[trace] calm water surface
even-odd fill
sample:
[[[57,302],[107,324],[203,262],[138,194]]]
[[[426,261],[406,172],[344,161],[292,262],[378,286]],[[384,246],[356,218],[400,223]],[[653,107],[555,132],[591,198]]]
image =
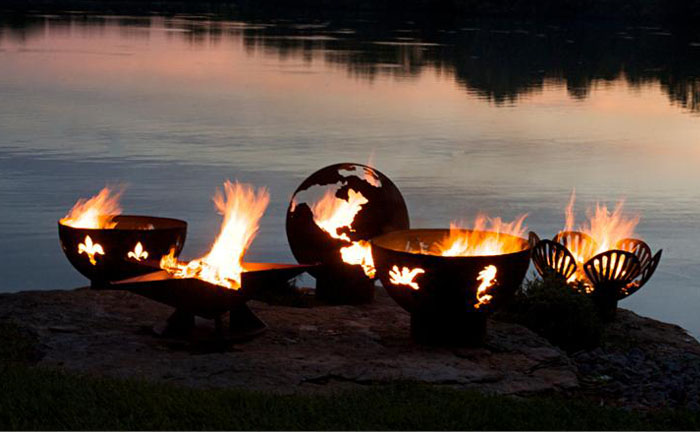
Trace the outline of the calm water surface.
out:
[[[410,22],[389,24],[369,21],[313,22],[290,20],[226,20],[213,16],[103,16],[71,13],[0,18],[0,258],[3,262],[1,291],[73,288],[87,283],[65,260],[58,243],[56,223],[79,197],[91,196],[106,183],[127,183],[124,212],[179,217],[191,222],[184,257],[195,257],[207,250],[221,223],[210,201],[215,188],[227,177],[270,187],[272,200],[248,257],[252,260],[293,261],[284,232],[284,216],[291,193],[308,174],[328,164],[344,161],[371,162],[394,180],[404,194],[414,227],[446,226],[451,219],[472,219],[479,210],[509,218],[527,211],[529,227],[547,237],[563,226],[563,210],[573,187],[577,190],[579,219],[586,203],[601,200],[611,204],[625,196],[627,208],[643,215],[637,232],[655,249],[664,248],[663,260],[650,284],[621,304],[640,313],[680,324],[700,336],[700,191],[700,38],[653,27],[606,29],[472,23],[457,27],[425,29]]]

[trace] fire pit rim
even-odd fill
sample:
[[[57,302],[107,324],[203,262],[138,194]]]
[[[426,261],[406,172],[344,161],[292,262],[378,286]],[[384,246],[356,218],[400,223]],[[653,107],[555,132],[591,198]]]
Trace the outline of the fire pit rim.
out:
[[[152,228],[134,228],[120,227],[116,226],[112,228],[94,228],[76,227],[62,222],[64,218],[60,218],[57,222],[59,226],[74,230],[85,231],[147,231],[173,229],[187,228],[187,222],[181,219],[166,217],[145,215],[124,214],[110,215],[113,221],[119,222],[120,219],[130,220],[140,218],[156,222],[164,222],[169,224],[168,226]]]
[[[476,232],[501,235],[517,239],[521,241],[523,248],[517,251],[498,254],[486,255],[446,256],[426,253],[412,252],[391,247],[382,243],[392,236],[400,236],[406,233],[413,233],[420,232],[436,234],[441,232],[447,234],[450,232],[450,228],[409,228],[411,229],[400,230],[389,232],[376,237],[369,241],[374,246],[390,250],[396,253],[404,254],[415,257],[449,259],[486,259],[496,257],[507,257],[513,255],[520,254],[533,248],[527,239],[515,235],[486,230],[463,229],[461,227],[458,231],[465,232]]]

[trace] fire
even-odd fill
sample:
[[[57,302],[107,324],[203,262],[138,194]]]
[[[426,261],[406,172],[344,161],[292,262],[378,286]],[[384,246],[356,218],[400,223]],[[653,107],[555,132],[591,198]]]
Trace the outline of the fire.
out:
[[[521,251],[523,247],[521,239],[527,229],[523,222],[527,214],[522,215],[512,222],[508,223],[504,222],[499,218],[490,218],[483,214],[478,214],[475,220],[473,230],[466,231],[454,222],[450,224],[450,234],[444,239],[435,245],[439,256],[481,256],[498,255]],[[511,234],[505,236],[500,234]]]
[[[639,238],[635,233],[635,229],[639,222],[639,216],[629,216],[624,214],[624,200],[620,200],[611,212],[606,205],[596,203],[595,209],[588,209],[586,213],[589,220],[578,228],[579,231],[591,237],[594,242],[594,247],[586,248],[576,243],[568,245],[569,250],[575,258],[580,270],[584,263],[597,254],[616,248],[619,241],[628,238]],[[574,231],[575,220],[574,211],[575,195],[573,191],[566,209],[566,231]],[[568,281],[572,281],[577,279],[582,280],[586,276],[579,270]]]
[[[127,257],[127,258],[131,258],[137,261],[141,261],[141,259],[147,259],[149,254],[147,251],[145,251],[141,242],[137,242],[133,251],[128,252]]]
[[[223,192],[218,189],[214,197],[214,202],[217,209],[224,216],[220,232],[208,254],[200,258],[193,260],[188,263],[181,262],[174,257],[174,251],[161,259],[160,266],[169,273],[179,278],[196,278],[231,289],[239,289],[241,285],[241,274],[244,270],[242,258],[259,230],[259,221],[263,215],[269,202],[269,194],[267,188],[260,188],[256,191],[253,186],[225,181]]]
[[[96,195],[88,199],[79,199],[66,216],[60,220],[60,223],[75,228],[100,229],[110,229],[115,227],[116,223],[112,222],[114,216],[119,215],[122,211],[119,201],[124,189],[110,189],[110,187],[105,187]]]
[[[480,281],[480,285],[478,286],[476,295],[478,303],[473,306],[478,309],[483,305],[490,303],[493,297],[492,295],[486,293],[486,291],[494,285],[497,272],[496,266],[492,265],[488,265],[480,272],[477,278],[477,281]]]
[[[399,270],[398,266],[394,265],[389,273],[390,278],[390,282],[395,285],[405,285],[415,290],[419,290],[419,285],[414,280],[417,275],[425,273],[425,270],[421,268],[416,268],[410,269],[407,267],[403,267]]]
[[[351,246],[344,247],[340,249],[341,256],[344,262],[353,265],[361,265],[366,275],[371,278],[375,277],[376,273],[376,269],[374,265],[371,246],[369,242],[362,240],[357,242],[353,242]]]
[[[365,204],[370,201],[359,192],[349,188],[347,200],[338,198],[333,190],[328,190],[321,199],[311,206],[314,221],[319,227],[333,238],[350,244],[340,249],[341,258],[345,262],[352,265],[360,265],[368,277],[373,278],[376,274],[373,259],[369,242],[363,240],[357,241],[352,241],[346,232],[340,230],[354,231],[352,225],[356,216]]]
[[[85,253],[88,257],[90,262],[93,266],[97,264],[96,263],[95,255],[104,255],[105,253],[103,247],[98,243],[94,243],[89,235],[85,237],[84,243],[80,243],[78,246],[78,253],[80,254]]]

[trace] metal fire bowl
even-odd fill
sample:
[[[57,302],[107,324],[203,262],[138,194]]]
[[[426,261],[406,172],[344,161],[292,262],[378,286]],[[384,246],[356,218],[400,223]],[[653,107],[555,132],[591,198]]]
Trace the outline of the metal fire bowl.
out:
[[[148,261],[159,262],[162,256],[167,255],[173,248],[177,257],[181,251],[186,238],[187,223],[181,220],[146,216],[120,215],[113,219],[117,226],[110,229],[95,229],[75,228],[58,223],[59,238],[63,251],[70,262],[77,270],[91,281],[94,286],[151,272],[152,268],[142,265],[142,261],[128,257],[129,252],[133,251],[139,241],[148,253]],[[95,254],[95,265],[91,264],[89,257],[86,253],[79,254],[79,244],[84,244],[88,235],[92,242],[101,245],[105,254]]]
[[[319,228],[313,220],[313,215],[308,203],[294,204],[298,194],[316,185],[324,186],[343,183],[335,196],[347,200],[349,188],[359,192],[369,201],[356,216],[352,225],[352,231],[346,230],[347,235],[352,241],[367,240],[388,232],[409,228],[409,217],[405,202],[399,190],[389,178],[374,168],[365,165],[352,163],[341,163],[326,167],[314,173],[303,182],[294,193],[287,212],[286,225],[286,232],[291,249],[298,262],[304,264],[312,264],[316,263],[329,264],[331,268],[338,268],[343,266],[340,249],[350,244],[334,239],[327,233]],[[340,171],[363,171],[379,181],[381,186],[377,187],[354,175],[345,176]],[[315,278],[324,277],[324,271],[320,269],[309,271]]]
[[[376,238],[372,240],[373,256],[378,275],[384,287],[395,301],[410,313],[438,317],[445,315],[460,315],[476,313],[484,314],[495,310],[510,299],[523,281],[529,265],[530,255],[530,246],[525,239],[517,238],[522,244],[522,250],[504,255],[484,256],[449,257],[407,252],[406,245],[419,243],[432,244],[441,240],[450,234],[448,229],[413,229],[392,232]],[[482,270],[490,264],[497,267],[496,283],[486,292],[494,297],[490,303],[482,305],[477,309],[477,288],[480,284],[477,278]],[[395,264],[399,269],[403,267],[424,269],[425,273],[417,275],[414,280],[421,287],[417,290],[405,285],[396,285],[391,282],[389,272]]]
[[[552,240],[541,240],[532,232],[530,241],[533,246],[532,260],[538,273],[543,276],[546,272],[553,272],[567,279],[579,270],[583,270],[586,276],[586,280],[594,289],[594,296],[604,296],[615,302],[629,296],[640,289],[650,279],[659,263],[662,253],[662,249],[653,255],[650,247],[642,240],[630,238],[619,241],[615,248],[595,255],[582,265],[583,269],[579,269],[576,260],[568,248],[574,245],[576,249],[585,251],[588,256],[598,248],[592,238],[584,233],[576,231],[563,231],[554,236]]]
[[[242,273],[242,285],[238,290],[230,289],[195,278],[176,278],[163,270],[153,271],[153,267],[143,266],[150,273],[109,284],[106,289],[129,291],[175,308],[179,311],[185,312],[208,319],[214,319],[227,312],[245,304],[256,290],[286,281],[308,270],[311,266],[261,263],[244,263],[246,271]]]

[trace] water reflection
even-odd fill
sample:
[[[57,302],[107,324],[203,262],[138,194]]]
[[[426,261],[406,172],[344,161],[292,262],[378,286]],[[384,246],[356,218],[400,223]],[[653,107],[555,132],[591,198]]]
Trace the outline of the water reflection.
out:
[[[572,99],[585,99],[596,84],[623,79],[632,87],[658,83],[671,102],[693,112],[700,112],[700,35],[683,32],[674,33],[657,27],[615,27],[584,25],[566,27],[496,22],[480,22],[453,28],[424,28],[405,23],[395,26],[370,21],[299,23],[281,20],[247,22],[215,20],[208,16],[144,17],[128,17],[74,14],[70,15],[17,15],[0,17],[0,40],[25,41],[30,38],[78,32],[86,36],[100,36],[108,26],[118,26],[121,38],[147,41],[154,33],[165,32],[168,38],[179,38],[196,47],[217,45],[226,40],[240,40],[248,54],[276,55],[280,60],[295,58],[307,63],[319,60],[345,68],[352,76],[371,81],[383,76],[404,80],[417,77],[429,67],[452,77],[467,91],[499,104],[514,104],[523,96],[541,91],[546,81],[563,83]]]

